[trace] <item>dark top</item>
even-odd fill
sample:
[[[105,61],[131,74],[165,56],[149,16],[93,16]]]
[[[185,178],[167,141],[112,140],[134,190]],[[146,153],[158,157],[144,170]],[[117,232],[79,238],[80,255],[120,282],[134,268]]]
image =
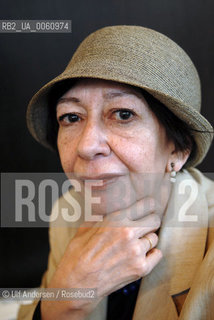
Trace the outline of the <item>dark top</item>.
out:
[[[140,285],[141,279],[138,280],[129,284],[121,289],[114,292],[109,295],[108,300],[107,316],[107,320],[131,320],[132,318]]]

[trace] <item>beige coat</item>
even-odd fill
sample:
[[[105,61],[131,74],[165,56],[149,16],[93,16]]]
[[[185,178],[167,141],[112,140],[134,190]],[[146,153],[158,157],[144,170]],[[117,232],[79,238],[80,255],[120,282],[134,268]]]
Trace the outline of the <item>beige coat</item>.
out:
[[[178,174],[176,183],[175,183],[160,231],[158,247],[162,250],[164,257],[160,263],[155,267],[151,273],[142,280],[133,316],[133,320],[207,320],[214,319],[214,182],[210,181],[196,169],[192,169]],[[51,250],[49,256],[48,268],[42,279],[42,286],[46,287],[50,280],[65,250],[66,246],[75,233],[80,222],[76,223],[71,229],[59,216],[56,225],[52,224],[49,230],[50,242]],[[107,300],[106,296],[100,303],[87,320],[104,320],[106,316]],[[172,296],[191,288],[188,294],[179,316],[178,316]],[[32,305],[24,306],[20,309],[18,320],[28,320],[32,318],[37,302]],[[65,200],[61,198],[57,204],[53,209],[53,213],[60,208],[65,207]],[[180,216],[184,213],[183,220],[187,217],[193,219],[197,219],[197,221],[190,222],[186,221],[179,221]]]

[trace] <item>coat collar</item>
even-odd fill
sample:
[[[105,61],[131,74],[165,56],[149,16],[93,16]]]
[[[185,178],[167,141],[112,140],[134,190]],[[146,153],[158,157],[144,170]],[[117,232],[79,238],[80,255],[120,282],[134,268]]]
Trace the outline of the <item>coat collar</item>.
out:
[[[151,273],[142,280],[135,309],[133,320],[147,319],[148,320],[157,319],[162,320],[178,318],[177,312],[171,296],[190,288],[193,282],[194,277],[203,259],[206,244],[208,221],[208,206],[206,197],[201,185],[186,171],[182,173],[178,174],[176,183],[173,188],[169,203],[163,220],[159,235],[159,241],[158,248],[163,252],[163,260],[155,267]],[[194,221],[178,221],[181,220],[190,219]]]

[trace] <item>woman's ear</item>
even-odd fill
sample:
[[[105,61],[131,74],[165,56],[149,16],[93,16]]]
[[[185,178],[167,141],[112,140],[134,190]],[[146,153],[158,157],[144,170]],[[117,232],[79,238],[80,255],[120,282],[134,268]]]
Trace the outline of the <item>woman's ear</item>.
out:
[[[176,151],[174,150],[171,154],[168,160],[167,165],[166,171],[169,172],[171,172],[172,168],[173,167],[173,168],[176,172],[180,171],[186,162],[190,154],[191,150],[180,151]],[[173,166],[172,165],[173,163]]]

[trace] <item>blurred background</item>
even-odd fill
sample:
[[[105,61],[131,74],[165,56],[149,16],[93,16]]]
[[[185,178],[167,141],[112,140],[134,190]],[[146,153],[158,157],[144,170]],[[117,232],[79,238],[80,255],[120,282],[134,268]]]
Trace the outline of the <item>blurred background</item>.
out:
[[[189,54],[197,68],[202,82],[202,113],[214,125],[214,92],[213,88],[214,78],[214,29],[213,25],[214,17],[214,2],[210,0],[110,0],[101,1],[97,0],[83,1],[65,0],[9,1],[0,0],[0,20],[11,19],[17,20],[22,19],[62,19],[72,20],[72,33],[32,34],[6,34],[0,33],[0,71],[1,77],[0,88],[1,110],[1,172],[61,172],[61,166],[56,155],[38,144],[31,136],[26,127],[25,118],[26,107],[33,94],[43,85],[63,71],[79,43],[90,33],[99,28],[109,25],[127,24],[144,26],[154,29],[168,36],[182,47]],[[47,228],[0,228],[1,255],[0,274],[0,287],[34,287],[39,286],[42,275],[46,268],[49,246]],[[198,168],[204,172],[214,172],[214,149],[213,145],[207,157]]]

